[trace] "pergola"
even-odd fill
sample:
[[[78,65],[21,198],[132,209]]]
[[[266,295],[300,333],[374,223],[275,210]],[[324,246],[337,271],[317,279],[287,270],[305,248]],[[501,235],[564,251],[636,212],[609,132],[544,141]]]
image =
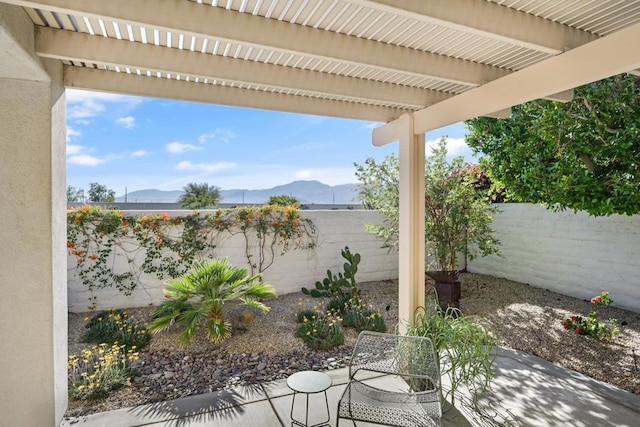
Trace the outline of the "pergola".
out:
[[[633,0],[123,0],[0,0],[0,198],[0,215],[3,219],[0,276],[3,288],[0,306],[4,362],[0,368],[0,412],[7,425],[58,425],[66,406],[65,119],[64,87],[68,87],[174,99],[385,122],[373,132],[372,143],[379,145],[399,141],[401,170],[400,207],[400,317],[406,320],[424,299],[424,132],[481,115],[507,117],[513,105],[539,98],[570,101],[573,87],[640,68],[640,2]]]

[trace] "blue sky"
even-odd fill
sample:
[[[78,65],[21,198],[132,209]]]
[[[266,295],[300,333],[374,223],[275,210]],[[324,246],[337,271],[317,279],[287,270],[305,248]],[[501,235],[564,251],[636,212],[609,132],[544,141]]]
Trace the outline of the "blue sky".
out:
[[[390,153],[397,153],[398,143],[376,148],[371,143],[372,129],[380,123],[183,102],[67,89],[67,185],[87,190],[90,182],[97,182],[115,190],[118,196],[123,195],[126,187],[129,192],[142,189],[179,190],[190,182],[207,183],[226,189],[264,189],[298,180],[317,180],[329,185],[356,183],[353,162],[362,163],[368,156],[380,160]],[[457,124],[426,134],[427,144],[434,143],[444,134],[449,135],[448,148],[451,155],[462,155],[472,162],[471,152],[463,140],[465,129],[463,124]]]

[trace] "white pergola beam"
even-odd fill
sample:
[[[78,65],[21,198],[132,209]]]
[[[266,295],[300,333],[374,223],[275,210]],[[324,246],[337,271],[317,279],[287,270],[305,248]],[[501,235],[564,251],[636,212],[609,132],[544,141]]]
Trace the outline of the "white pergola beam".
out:
[[[426,108],[415,113],[414,132],[419,134],[536,99],[541,98],[621,73],[637,69],[640,65],[640,24],[636,24],[519,71]]]
[[[190,82],[160,77],[150,77],[120,72],[100,70],[82,67],[65,66],[64,86],[74,88],[170,99],[269,110],[374,121],[388,121],[403,114],[406,110],[315,98],[285,95],[274,92],[261,91],[209,84]]]
[[[574,96],[573,88],[565,91],[560,92],[547,96],[542,99],[544,99],[552,101],[565,103],[568,102],[572,101]]]
[[[485,116],[488,117],[503,119],[509,118],[511,114],[511,108],[507,108],[502,110],[486,114]]]
[[[334,97],[353,97],[357,102],[370,103],[382,103],[414,109],[418,109],[447,99],[452,94],[369,80],[349,78],[344,76],[238,59],[218,55],[195,53],[190,51],[126,41],[43,27],[37,27],[36,32],[36,52],[42,57],[79,62],[103,64],[198,77],[202,79],[234,81],[232,82],[266,86],[284,90],[296,90]]]
[[[400,129],[399,118],[392,121],[382,125],[373,129],[372,136],[372,142],[374,146],[383,146],[394,142],[399,141],[400,135]]]
[[[444,27],[449,28],[549,54],[555,55],[597,39],[596,35],[565,25],[561,24],[494,3],[483,0],[426,0],[417,1],[395,0],[349,0],[354,3]]]
[[[474,87],[508,74],[509,70],[422,51],[294,24],[182,0],[120,0],[98,1],[74,0],[6,0],[7,3],[66,14],[87,16],[92,18],[113,20],[119,23],[163,30],[186,35],[222,40],[254,47],[270,49],[320,59],[368,67],[379,70],[404,73],[409,76],[428,78]]]

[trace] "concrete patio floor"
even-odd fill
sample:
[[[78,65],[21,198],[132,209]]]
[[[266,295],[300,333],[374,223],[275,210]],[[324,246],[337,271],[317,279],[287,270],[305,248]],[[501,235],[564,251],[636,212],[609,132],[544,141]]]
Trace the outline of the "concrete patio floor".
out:
[[[546,426],[601,427],[606,426],[631,427],[640,425],[640,397],[528,354],[508,349],[500,349],[494,365],[493,393],[480,398],[477,412],[470,411],[465,397],[455,407],[445,406],[443,426]],[[63,420],[62,427],[110,427],[153,426],[192,427],[211,426],[222,427],[233,426],[274,427],[291,425],[290,410],[293,396],[285,381],[281,380],[262,384],[194,396]],[[335,426],[336,406],[348,379],[348,370],[345,368],[327,372],[334,382],[328,392],[331,426]],[[323,394],[310,395],[310,423],[321,422],[325,409]],[[294,416],[304,419],[303,404],[297,404]],[[350,420],[342,420],[340,425],[351,426]],[[374,424],[357,422],[357,426],[370,426]]]

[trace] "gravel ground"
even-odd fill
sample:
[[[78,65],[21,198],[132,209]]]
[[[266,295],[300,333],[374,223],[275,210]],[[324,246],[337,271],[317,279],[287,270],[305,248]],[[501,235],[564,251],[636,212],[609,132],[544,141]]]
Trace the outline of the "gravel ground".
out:
[[[324,300],[311,298],[297,293],[282,296],[267,303],[272,309],[267,313],[256,312],[256,319],[249,325],[242,325],[238,319],[239,310],[230,316],[235,328],[233,336],[218,346],[199,336],[187,347],[178,345],[175,330],[156,334],[151,343],[140,355],[139,375],[131,387],[114,392],[109,398],[93,402],[70,402],[66,416],[76,416],[213,391],[224,388],[284,378],[294,372],[307,369],[324,370],[346,366],[357,335],[351,330],[345,330],[345,345],[328,352],[309,351],[295,335],[295,314],[302,309],[324,304]],[[461,308],[465,315],[476,315],[485,319],[496,328],[502,346],[524,351],[585,374],[636,394],[640,394],[640,314],[612,306],[595,306],[591,303],[504,279],[475,274],[463,274]],[[565,330],[560,323],[564,318],[577,314],[585,316],[595,308],[599,319],[617,318],[622,332],[607,344]],[[397,326],[397,280],[362,283],[363,301],[383,313],[390,332]],[[79,342],[85,329],[84,314],[69,314],[69,354],[77,353],[89,345]],[[149,319],[152,308],[128,309],[130,314],[142,319]]]

